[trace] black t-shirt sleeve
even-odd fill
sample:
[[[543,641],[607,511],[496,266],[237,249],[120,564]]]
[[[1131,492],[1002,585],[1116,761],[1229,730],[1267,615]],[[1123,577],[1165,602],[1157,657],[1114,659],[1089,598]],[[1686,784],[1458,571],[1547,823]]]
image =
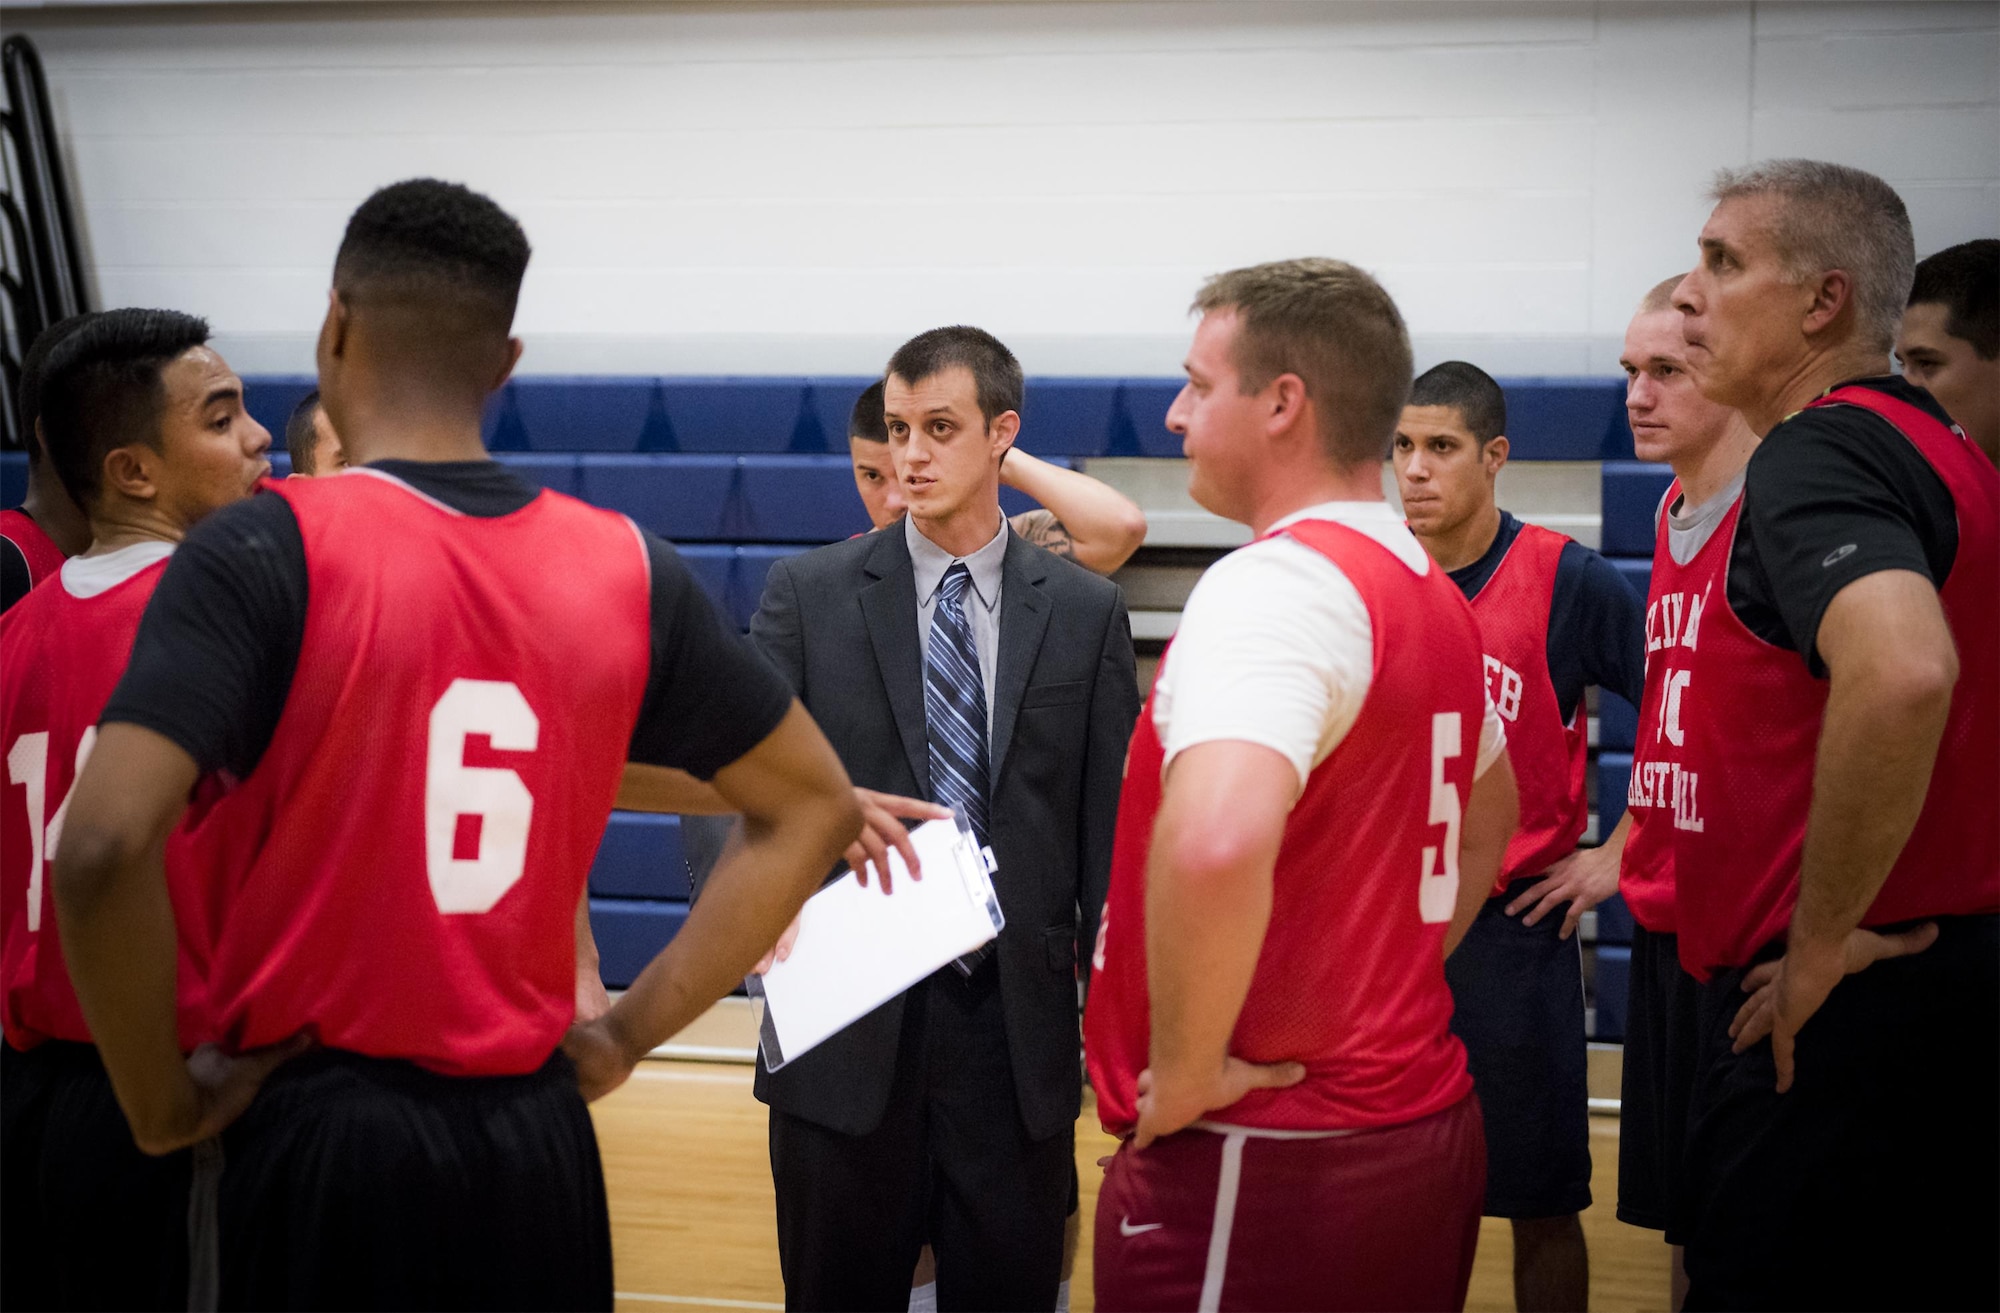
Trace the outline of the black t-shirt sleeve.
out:
[[[1814,675],[1825,675],[1815,641],[1826,607],[1843,588],[1867,575],[1888,570],[1911,570],[1942,586],[1957,550],[1956,508],[1948,489],[1917,449],[1885,420],[1855,406],[1835,406],[1804,411],[1775,428],[1751,458],[1729,578],[1729,601],[1750,629],[1769,642],[1804,654]]]
[[[652,565],[652,669],[628,755],[632,761],[684,770],[706,780],[763,741],[785,716],[794,698],[788,685],[738,634],[726,626],[673,547],[647,532],[645,538]]]
[[[4,613],[24,597],[32,586],[32,575],[25,555],[15,543],[8,539],[0,538],[0,613]]]
[[[1636,706],[1642,701],[1645,663],[1644,603],[1623,576],[1605,558],[1576,542],[1565,544],[1558,565],[1551,606],[1548,652],[1551,677],[1565,721],[1573,714],[1586,686],[1594,685],[1620,695]]]
[[[261,494],[212,514],[192,531],[171,558],[141,622],[128,668],[104,711],[103,721],[140,724],[176,742],[205,771],[222,769],[245,777],[269,745],[286,700],[304,637],[308,583],[303,543],[293,510],[281,496]]]

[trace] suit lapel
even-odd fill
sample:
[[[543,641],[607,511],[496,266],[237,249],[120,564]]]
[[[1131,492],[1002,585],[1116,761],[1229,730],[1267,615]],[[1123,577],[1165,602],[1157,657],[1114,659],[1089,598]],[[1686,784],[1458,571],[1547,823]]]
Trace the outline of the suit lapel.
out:
[[[859,599],[868,634],[902,742],[922,796],[930,797],[928,748],[913,568],[900,524],[876,534],[877,544],[863,568],[874,581],[861,588]]]
[[[1040,587],[1047,576],[1047,555],[1010,533],[1004,561],[990,769],[991,786],[997,791],[1022,699],[1049,621],[1050,603]]]

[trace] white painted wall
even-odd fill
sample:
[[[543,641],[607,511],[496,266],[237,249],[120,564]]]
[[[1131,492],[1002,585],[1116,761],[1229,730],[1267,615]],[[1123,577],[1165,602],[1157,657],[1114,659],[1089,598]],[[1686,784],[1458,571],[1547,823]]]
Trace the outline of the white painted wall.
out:
[[[520,314],[529,369],[550,372],[870,371],[908,333],[945,321],[976,321],[1009,339],[1035,372],[1176,372],[1189,296],[1205,273],[1265,258],[1335,254],[1373,268],[1399,297],[1426,359],[1463,352],[1505,374],[1605,372],[1639,292],[1687,263],[1712,169],[1776,153],[1837,158],[1879,171],[1904,190],[1923,251],[2000,230],[2000,3],[1282,3],[266,5],[8,9],[6,27],[31,32],[44,52],[103,302],[168,304],[208,314],[243,369],[304,369],[344,216],[376,184],[427,172],[484,188],[520,216],[537,248]]]

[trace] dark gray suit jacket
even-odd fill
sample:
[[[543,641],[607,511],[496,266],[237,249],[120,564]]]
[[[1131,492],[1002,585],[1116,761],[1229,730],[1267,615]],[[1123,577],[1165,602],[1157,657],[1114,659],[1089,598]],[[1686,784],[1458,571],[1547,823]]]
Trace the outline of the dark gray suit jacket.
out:
[[[1091,954],[1106,892],[1124,759],[1139,704],[1129,622],[1120,589],[1105,579],[1011,535],[1004,559],[990,757],[990,842],[997,862],[996,889],[1007,922],[997,944],[997,965],[1016,1093],[1028,1136],[1038,1140],[1069,1127],[1079,1113],[1081,1089],[1076,970]],[[770,574],[751,630],[753,642],[786,678],[833,745],[856,785],[903,795],[931,798],[914,572],[901,528],[857,538],[777,562]],[[775,1108],[848,1134],[869,1133],[883,1116],[898,1055],[903,1000],[900,996],[773,1074],[759,1063],[755,1094]]]

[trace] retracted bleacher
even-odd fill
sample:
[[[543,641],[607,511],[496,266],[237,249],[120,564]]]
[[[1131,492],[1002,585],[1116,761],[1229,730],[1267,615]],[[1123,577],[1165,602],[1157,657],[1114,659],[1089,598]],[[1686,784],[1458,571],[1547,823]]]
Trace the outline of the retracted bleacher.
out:
[[[867,529],[846,456],[846,417],[866,377],[690,378],[524,377],[507,384],[489,409],[485,436],[497,457],[538,484],[617,510],[673,542],[720,610],[746,629],[773,561]],[[1634,462],[1619,379],[1525,378],[1506,380],[1512,461],[1584,477],[1558,482],[1548,522],[1584,537],[1589,530],[1643,594],[1649,572],[1653,511],[1668,479],[1659,467]],[[1025,450],[1064,465],[1129,476],[1126,487],[1154,514],[1142,486],[1181,488],[1181,476],[1159,459],[1180,457],[1180,440],[1163,425],[1180,383],[1168,378],[1047,378],[1029,380],[1020,441]],[[591,908],[608,984],[622,987],[670,939],[687,914],[688,892],[677,819],[616,812],[591,872]],[[1194,576],[1233,539],[1203,531],[1184,512],[1156,514],[1147,549],[1120,576],[1131,598],[1142,657],[1158,655]],[[1622,1036],[1629,963],[1630,919],[1615,900],[1596,915],[1596,1035]],[[1598,834],[1608,834],[1622,812],[1636,713],[1608,694],[1599,707]],[[302,376],[251,379],[249,408],[275,436],[313,381]],[[25,476],[21,455],[0,456],[0,505],[18,504]],[[1032,504],[1009,489],[1002,498],[1011,514]]]

